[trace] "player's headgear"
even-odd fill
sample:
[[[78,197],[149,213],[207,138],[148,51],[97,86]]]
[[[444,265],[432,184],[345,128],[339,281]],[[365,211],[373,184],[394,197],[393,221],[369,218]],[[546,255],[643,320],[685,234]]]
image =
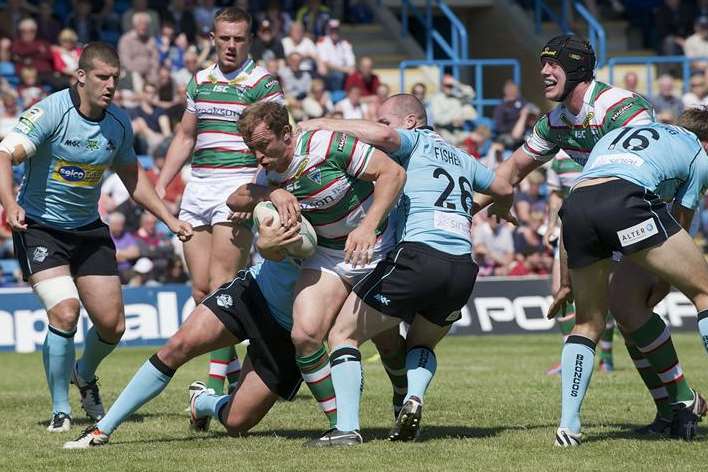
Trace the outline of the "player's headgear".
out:
[[[566,82],[563,93],[560,101],[564,100],[568,95],[579,83],[592,80],[594,76],[594,69],[596,61],[594,50],[588,41],[578,36],[570,35],[559,35],[548,41],[541,52],[540,56],[541,60],[548,59],[557,61],[565,72],[566,76]]]

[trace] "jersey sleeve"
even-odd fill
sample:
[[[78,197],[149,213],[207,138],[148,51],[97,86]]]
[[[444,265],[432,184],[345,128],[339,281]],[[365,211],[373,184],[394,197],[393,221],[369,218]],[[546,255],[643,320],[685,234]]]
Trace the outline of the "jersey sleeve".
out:
[[[124,132],[123,140],[118,148],[113,161],[113,166],[124,166],[134,164],[138,160],[134,148],[134,137],[131,123],[126,114],[120,117],[120,119]]]
[[[251,98],[253,103],[264,101],[272,101],[283,104],[285,103],[284,96],[281,85],[278,79],[269,74],[267,74],[260,79],[253,88]]]
[[[55,95],[53,95],[36,104],[36,105],[23,112],[13,130],[27,138],[35,147],[39,147],[49,136],[53,134],[62,118],[63,113],[58,106],[58,101]]]
[[[705,193],[708,186],[708,157],[702,147],[696,154],[689,168],[689,172],[688,177],[684,183],[678,189],[675,199],[684,207],[692,210],[698,207],[700,201]]]
[[[556,171],[555,171],[552,166],[547,169],[547,173],[546,182],[549,189],[553,191],[561,191],[561,186],[560,179]]]
[[[402,129],[395,129],[400,139],[400,145],[398,149],[389,155],[396,161],[401,165],[405,165],[416,146],[420,137],[419,133],[410,130]]]
[[[187,85],[186,92],[186,111],[193,114],[196,114],[196,103],[197,84],[194,75],[190,80]]]
[[[495,173],[479,162],[475,160],[473,162],[474,166],[473,185],[473,189],[476,191],[487,191],[494,181],[495,177]]]
[[[635,94],[610,106],[607,110],[604,122],[604,134],[614,129],[627,126],[633,126],[649,124],[655,121],[653,106],[647,100],[640,96]]]
[[[338,167],[354,177],[358,178],[366,171],[374,149],[373,147],[351,136],[342,133],[334,132],[327,153],[327,159],[331,159],[336,163]]]
[[[523,145],[523,149],[525,153],[534,159],[543,162],[547,162],[557,153],[560,148],[558,145],[549,140],[550,134],[550,125],[548,115],[546,114],[539,118],[534,125],[531,133]]]

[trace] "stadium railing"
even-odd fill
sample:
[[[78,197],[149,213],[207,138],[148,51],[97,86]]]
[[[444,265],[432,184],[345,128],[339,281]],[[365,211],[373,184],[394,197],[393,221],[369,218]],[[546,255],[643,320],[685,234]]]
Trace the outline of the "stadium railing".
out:
[[[452,60],[410,60],[401,62],[399,69],[400,71],[400,82],[401,90],[405,90],[405,70],[412,67],[427,66],[439,67],[441,77],[445,67],[474,67],[474,82],[472,85],[475,91],[475,97],[471,101],[479,117],[484,116],[484,108],[488,106],[496,106],[504,101],[500,98],[487,98],[484,94],[484,69],[490,67],[512,67],[512,78],[517,85],[521,86],[521,67],[520,63],[517,59],[507,58],[500,58],[498,59],[482,59]]]
[[[618,65],[641,65],[645,68],[647,88],[647,97],[653,97],[653,87],[654,79],[657,74],[653,67],[657,64],[678,64],[681,66],[683,85],[683,93],[689,92],[689,79],[691,75],[691,63],[698,61],[708,61],[708,57],[666,56],[619,56],[610,58],[607,63],[608,71],[608,78],[610,83],[614,84],[615,67]]]
[[[410,26],[409,17],[412,16],[417,19],[420,24],[424,25],[426,33],[426,40],[425,49],[427,61],[435,60],[434,50],[436,45],[445,53],[447,59],[454,61],[463,61],[468,59],[468,37],[466,28],[460,20],[443,0],[427,0],[424,14],[409,0],[403,0],[401,7],[401,36],[404,37],[410,34]],[[433,7],[437,7],[450,24],[450,42],[438,31],[433,28]],[[453,75],[459,80],[459,70],[453,65]]]
[[[607,54],[606,33],[604,28],[597,18],[596,19],[583,4],[576,1],[570,3],[580,16],[587,22],[588,38],[596,53],[598,67],[603,67],[606,63]],[[570,14],[568,6],[569,2],[561,1],[561,11],[559,13],[548,5],[544,0],[535,0],[534,7],[534,15],[535,29],[537,34],[541,33],[544,16],[548,18],[559,26],[562,32],[568,34],[572,33],[572,29],[568,19]]]

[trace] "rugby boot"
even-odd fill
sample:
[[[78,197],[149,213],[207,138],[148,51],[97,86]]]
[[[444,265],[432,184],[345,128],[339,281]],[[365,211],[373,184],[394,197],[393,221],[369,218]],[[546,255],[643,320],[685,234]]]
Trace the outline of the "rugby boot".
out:
[[[394,441],[416,441],[420,433],[420,424],[422,416],[422,402],[417,396],[411,396],[404,404],[389,434],[389,440]]]
[[[362,437],[358,431],[341,431],[334,428],[327,431],[320,437],[309,441],[304,444],[304,447],[310,447],[314,448],[321,447],[346,447],[360,445],[363,443]]]

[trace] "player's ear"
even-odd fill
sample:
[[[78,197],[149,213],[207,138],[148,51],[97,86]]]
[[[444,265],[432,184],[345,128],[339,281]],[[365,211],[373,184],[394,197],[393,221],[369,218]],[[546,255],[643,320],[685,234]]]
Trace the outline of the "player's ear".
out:
[[[76,74],[78,85],[83,86],[86,84],[86,80],[87,72],[83,69],[77,69]]]
[[[292,139],[292,127],[289,125],[285,125],[283,128],[282,134],[283,138],[283,141],[288,142]]]

